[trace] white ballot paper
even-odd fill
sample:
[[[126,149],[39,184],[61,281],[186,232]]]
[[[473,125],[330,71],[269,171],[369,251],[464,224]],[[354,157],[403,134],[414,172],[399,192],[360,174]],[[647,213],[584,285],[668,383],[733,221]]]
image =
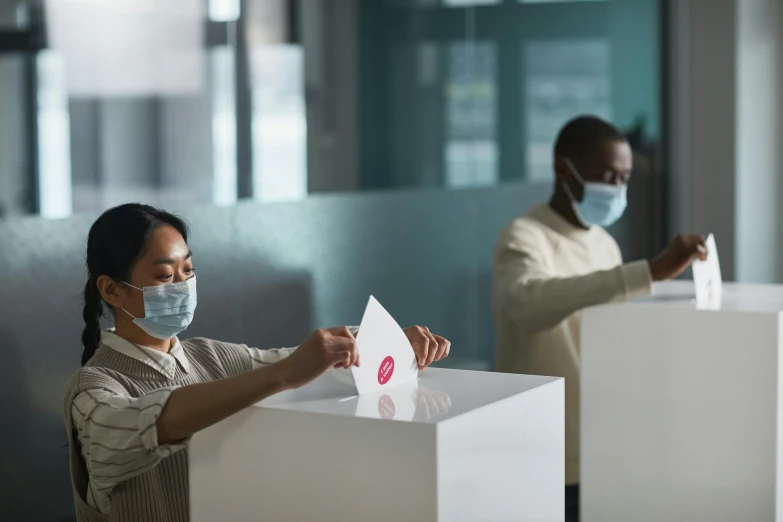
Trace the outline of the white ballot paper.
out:
[[[337,370],[332,373],[340,380],[354,383],[360,395],[392,388],[400,384],[416,381],[418,377],[418,367],[415,355],[403,330],[375,298],[371,296],[362,320],[357,338],[361,367],[350,367],[350,377],[348,370]]]
[[[707,257],[705,261],[695,261],[692,266],[697,306],[711,308],[719,307],[722,296],[722,280],[718,254],[714,236],[715,235],[711,234],[706,239]]]

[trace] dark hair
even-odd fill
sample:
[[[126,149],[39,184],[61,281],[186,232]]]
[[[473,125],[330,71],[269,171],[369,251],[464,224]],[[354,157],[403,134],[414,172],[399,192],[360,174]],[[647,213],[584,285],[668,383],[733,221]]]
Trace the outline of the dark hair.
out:
[[[169,213],[151,206],[139,204],[125,204],[105,211],[92,226],[88,236],[86,258],[88,277],[83,296],[84,300],[83,317],[86,324],[82,336],[83,350],[82,359],[82,366],[94,355],[100,340],[100,320],[104,313],[104,303],[97,286],[98,276],[105,275],[117,281],[127,281],[136,262],[144,253],[149,237],[153,231],[162,226],[169,225],[176,229],[187,243],[189,229],[183,220]]]
[[[605,142],[627,142],[626,138],[620,130],[610,123],[596,116],[584,115],[575,118],[566,123],[559,133],[555,145],[555,155],[568,157],[576,161],[584,158],[601,144]]]

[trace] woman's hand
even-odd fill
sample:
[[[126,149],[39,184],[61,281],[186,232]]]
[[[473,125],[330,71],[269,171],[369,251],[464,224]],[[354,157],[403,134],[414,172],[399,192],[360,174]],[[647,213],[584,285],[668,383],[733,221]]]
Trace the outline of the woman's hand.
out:
[[[419,370],[423,370],[433,362],[441,360],[449,355],[451,343],[443,337],[432,334],[427,327],[413,326],[403,330],[405,334],[412,346],[417,358]]]
[[[355,338],[347,327],[336,327],[334,328],[316,330],[289,356],[275,364],[282,365],[283,377],[288,387],[298,388],[316,379],[332,367],[341,368],[348,368],[352,366],[359,366],[359,356]]]

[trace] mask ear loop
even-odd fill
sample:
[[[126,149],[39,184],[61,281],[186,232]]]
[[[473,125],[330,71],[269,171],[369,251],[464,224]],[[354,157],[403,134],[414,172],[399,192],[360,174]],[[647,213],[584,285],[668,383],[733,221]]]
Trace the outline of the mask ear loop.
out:
[[[132,288],[143,292],[143,289],[130,284],[124,281],[120,281],[120,283]],[[120,309],[123,311],[135,320],[138,319],[129,312],[123,308]]]
[[[586,183],[584,179],[579,173],[577,169],[574,166],[570,158],[566,157],[564,159],[567,165],[575,177],[580,183],[583,187]]]
[[[585,185],[585,181],[578,172],[569,158],[565,157],[564,159],[569,169],[580,184],[583,186]],[[562,185],[568,196],[572,204],[576,204],[577,201],[574,195],[567,182],[561,181]]]
[[[590,228],[590,225],[585,222],[580,213],[577,206],[577,201],[567,182],[561,180],[561,183],[570,201],[576,219],[586,228]],[[586,184],[584,180],[578,172],[569,158],[565,156],[565,162],[578,182],[584,187]]]

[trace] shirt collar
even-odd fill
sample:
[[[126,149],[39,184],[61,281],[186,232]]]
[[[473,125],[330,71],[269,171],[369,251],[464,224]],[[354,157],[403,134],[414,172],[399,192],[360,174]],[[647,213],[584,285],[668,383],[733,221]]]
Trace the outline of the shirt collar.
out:
[[[158,350],[138,345],[132,343],[115,333],[114,328],[101,331],[101,343],[106,346],[116,351],[141,362],[149,366],[157,371],[167,377],[173,377],[176,371],[176,366],[178,363],[185,373],[189,373],[190,369],[190,365],[184,350],[178,339],[174,337],[174,344],[171,348],[168,353]]]

